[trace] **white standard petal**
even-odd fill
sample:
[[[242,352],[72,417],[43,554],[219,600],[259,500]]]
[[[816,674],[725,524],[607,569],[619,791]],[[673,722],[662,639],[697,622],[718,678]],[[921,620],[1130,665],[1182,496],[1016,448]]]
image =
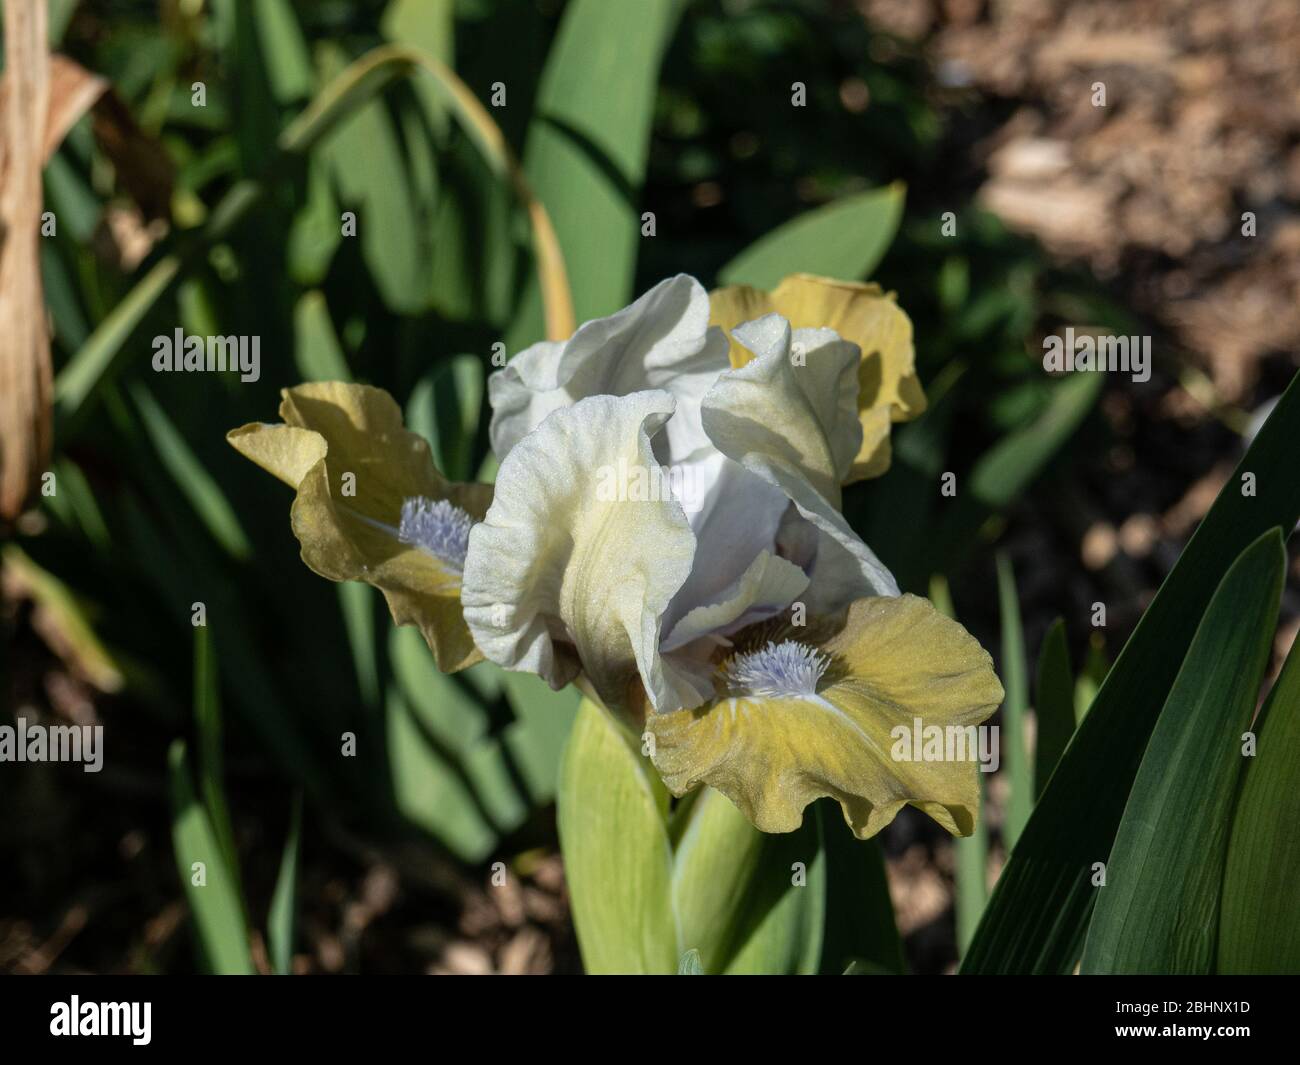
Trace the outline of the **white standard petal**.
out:
[[[675,650],[703,637],[725,637],[752,623],[774,616],[790,606],[808,587],[809,578],[799,566],[768,551],[759,554],[736,582],[722,593],[716,602],[695,607],[691,610],[667,632],[661,644],[661,650],[666,653]]]
[[[690,571],[696,541],[681,506],[669,489],[667,476],[654,457],[650,439],[673,414],[674,399],[664,391],[643,391],[624,397],[598,396],[556,411],[512,449],[498,472],[493,505],[470,534],[461,595],[466,623],[484,656],[509,669],[537,672],[557,688],[574,679],[580,667],[607,705],[619,709],[631,699],[633,682],[641,682],[654,705],[671,702],[658,651],[662,614]]]
[[[733,337],[756,355],[746,366],[724,373],[706,395],[702,407],[702,424],[716,448],[787,495],[801,515],[817,530],[818,543],[807,600],[810,609],[829,609],[865,595],[898,595],[898,587],[892,575],[852,530],[840,513],[840,486],[861,444],[861,428],[856,411],[858,349],[829,330],[798,330],[792,335],[788,322],[779,315],[768,315],[733,329]]]
[[[516,354],[506,365],[488,377],[488,395],[491,408],[490,437],[493,450],[499,460],[504,459],[509,450],[554,410],[571,405],[574,401],[560,385],[559,377],[560,361],[567,342],[541,341]]]
[[[684,507],[696,535],[697,545],[692,572],[671,603],[664,623],[665,631],[696,607],[715,604],[733,593],[738,582],[762,552],[775,552],[778,529],[790,503],[782,491],[714,449],[704,458],[678,468]]]
[[[666,389],[677,398],[677,409],[655,451],[663,462],[679,464],[708,443],[700,425],[700,402],[707,389],[729,365],[727,337],[717,327],[710,328],[708,294],[698,282],[683,273],[659,283],[627,307],[610,316],[584,323],[568,341],[539,343],[521,352],[489,379],[489,398],[492,408],[491,441],[498,458],[503,459],[519,441],[553,411],[594,395],[622,396],[646,389]]]
[[[828,329],[800,329],[792,332],[789,322],[778,314],[769,314],[733,329],[733,338],[756,356],[748,364],[725,374],[706,398],[712,409],[712,425],[726,428],[734,417],[739,423],[730,435],[741,438],[751,450],[767,452],[797,471],[833,505],[840,505],[840,476],[850,468],[861,442],[862,431],[857,415],[859,348]]]

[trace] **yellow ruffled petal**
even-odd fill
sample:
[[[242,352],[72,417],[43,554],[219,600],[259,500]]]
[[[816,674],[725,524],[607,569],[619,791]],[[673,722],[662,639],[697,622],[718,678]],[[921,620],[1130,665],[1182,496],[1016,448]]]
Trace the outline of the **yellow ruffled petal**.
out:
[[[291,487],[296,489],[311,468],[324,458],[327,449],[325,439],[318,433],[293,426],[255,423],[230,431],[226,436],[232,446],[247,458]]]
[[[696,542],[684,513],[652,451],[650,440],[674,411],[674,398],[665,391],[641,391],[623,397],[593,396],[554,412],[510,450],[498,472],[495,498],[484,522],[473,529],[466,561],[463,598],[468,626],[486,657],[509,669],[538,673],[557,688],[574,679],[581,669],[604,704],[615,711],[642,705],[642,689],[656,706],[672,701],[659,653],[660,627],[667,606],[690,572]]]
[[[862,444],[844,483],[881,475],[890,467],[890,423],[910,420],[926,410],[926,397],[916,376],[912,324],[892,295],[869,283],[843,282],[807,274],[788,275],[770,294],[744,286],[727,287],[711,293],[711,323],[721,326],[730,334],[734,326],[773,311],[788,318],[793,328],[827,327],[860,347],[858,410],[863,430]],[[733,366],[741,366],[751,357],[733,338],[731,349]]]
[[[460,560],[440,556],[410,530],[419,531],[420,508],[445,503],[432,517],[446,517],[460,533],[484,516],[493,494],[490,485],[448,483],[435,469],[426,440],[403,427],[400,408],[383,389],[329,381],[284,390],[280,413],[285,425],[250,424],[230,432],[226,438],[241,453],[297,490],[291,510],[292,528],[301,545],[303,561],[318,574],[332,580],[362,580],[382,590],[396,624],[417,624],[441,670],[452,672],[481,659],[460,613]],[[403,532],[404,503],[415,507]]]
[[[993,713],[1004,697],[989,656],[960,625],[936,611],[927,600],[907,595],[859,600],[851,606],[844,628],[824,640],[810,635],[809,630],[787,628],[758,644],[755,636],[718,667],[718,700],[697,709],[651,715],[646,726],[655,738],[653,759],[670,791],[679,796],[704,783],[727,795],[761,831],[790,832],[800,825],[804,808],[820,796],[836,798],[856,836],[867,839],[889,823],[905,803],[917,806],[955,835],[972,832],[979,808],[977,725]],[[913,750],[912,737],[941,738],[936,759],[934,746]]]

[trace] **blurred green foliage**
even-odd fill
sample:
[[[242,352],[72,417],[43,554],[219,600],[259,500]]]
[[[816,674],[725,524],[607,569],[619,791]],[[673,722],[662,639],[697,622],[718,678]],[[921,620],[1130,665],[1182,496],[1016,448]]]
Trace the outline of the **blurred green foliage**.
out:
[[[242,421],[271,419],[278,389],[303,377],[354,376],[390,389],[452,477],[471,478],[486,460],[485,357],[504,331],[519,345],[538,338],[526,236],[509,195],[418,78],[366,103],[281,180],[228,236],[194,260],[126,342],[121,371],[99,380],[85,417],[60,425],[61,497],[50,508],[50,528],[26,544],[35,559],[97,602],[111,647],[152,676],[133,691],[178,727],[178,694],[185,690],[190,603],[205,601],[238,730],[319,801],[379,823],[413,821],[464,857],[478,860],[554,791],[536,748],[558,749],[536,700],[565,722],[573,701],[482,667],[463,677],[438,677],[413,634],[391,628],[368,588],[334,588],[302,567],[285,521],[286,493],[227,451],[223,432]],[[239,182],[264,176],[280,130],[349,60],[390,39],[447,59],[483,99],[502,80],[509,103],[493,112],[566,234],[603,209],[637,224],[639,208],[657,213],[657,235],[627,246],[639,288],[680,269],[712,281],[738,252],[805,211],[905,177],[912,183],[903,234],[875,275],[898,290],[917,324],[922,377],[957,380],[927,420],[905,434],[887,492],[907,498],[906,476],[945,461],[948,435],[966,418],[992,441],[1050,411],[1054,392],[1024,355],[1023,339],[1058,292],[1036,253],[958,203],[925,202],[944,128],[921,62],[825,4],[698,4],[664,7],[654,28],[667,48],[656,94],[653,53],[640,87],[655,106],[644,130],[620,127],[636,100],[591,111],[612,88],[581,74],[617,27],[592,5],[561,30],[557,4],[213,2],[164,4],[160,23],[147,3],[79,6],[60,45],[110,79],[144,128],[159,138],[177,164],[170,232],[154,255],[190,238]],[[50,167],[46,196],[62,223],[44,258],[59,364],[67,363],[133,283],[93,250],[103,208],[124,198],[83,123]],[[258,334],[264,361],[259,382],[148,373],[149,337],[182,326],[188,334]],[[580,314],[606,313],[632,293],[631,275],[600,296],[587,285],[580,255],[570,262]],[[556,208],[568,166],[588,168],[591,188],[612,190],[608,209],[591,202]],[[863,516],[880,487],[864,486],[857,515],[889,561],[888,537]],[[939,205],[958,211],[958,240],[939,239]],[[1060,439],[1035,450],[1013,488],[1022,489]],[[358,240],[339,237],[340,211],[358,214]],[[357,758],[337,757],[342,732],[358,733]],[[791,109],[792,82],[807,82],[808,107]],[[567,48],[545,68],[557,32]],[[608,276],[600,247],[584,257]],[[206,107],[192,105],[196,81],[206,89]],[[862,273],[879,257],[863,248]]]

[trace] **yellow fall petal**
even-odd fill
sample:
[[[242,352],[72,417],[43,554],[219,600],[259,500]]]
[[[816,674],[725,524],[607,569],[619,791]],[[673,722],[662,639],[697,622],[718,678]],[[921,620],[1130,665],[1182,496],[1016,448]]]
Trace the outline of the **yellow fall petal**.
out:
[[[771,294],[746,286],[730,286],[710,293],[710,324],[720,326],[730,335],[733,327],[767,313],[780,313],[796,328],[828,327],[860,347],[858,410],[863,430],[862,444],[844,483],[882,475],[890,467],[890,423],[910,420],[926,410],[926,398],[915,373],[915,355],[911,322],[892,296],[875,284],[838,281],[807,274],[786,276]],[[733,367],[743,366],[752,356],[732,338],[730,354]]]
[[[312,468],[324,458],[327,448],[325,438],[318,433],[294,426],[253,423],[231,431],[227,435],[228,442],[247,458],[295,490]]]
[[[650,715],[646,727],[654,736],[653,759],[670,791],[679,796],[704,783],[725,794],[763,832],[788,832],[800,826],[804,807],[821,796],[837,799],[854,834],[865,839],[885,828],[905,803],[917,806],[955,835],[971,833],[980,807],[974,727],[993,713],[1004,697],[989,656],[966,630],[919,597],[906,596],[860,599],[850,607],[844,628],[826,639],[810,638],[808,629],[786,628],[770,641],[740,649],[719,667],[719,698],[701,708]],[[918,751],[911,761],[900,756],[899,736],[932,726],[949,729],[963,757],[926,761]]]
[[[451,673],[481,659],[462,617],[460,602],[461,575],[457,566],[400,537],[404,503],[410,500],[445,501],[470,519],[481,520],[491,500],[491,486],[450,483],[435,469],[426,440],[403,427],[400,408],[383,389],[328,381],[284,390],[280,413],[285,425],[250,424],[230,432],[226,438],[239,452],[298,491],[291,509],[291,523],[305,563],[315,572],[333,581],[362,580],[382,590],[396,624],[418,625],[440,669]]]

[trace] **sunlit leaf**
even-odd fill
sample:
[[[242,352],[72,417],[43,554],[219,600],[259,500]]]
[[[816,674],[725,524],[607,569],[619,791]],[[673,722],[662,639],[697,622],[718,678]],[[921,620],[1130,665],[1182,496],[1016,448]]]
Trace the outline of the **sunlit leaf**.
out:
[[[187,763],[185,743],[177,739],[168,751],[168,766],[173,821],[172,828],[173,843],[178,872],[189,904],[202,957],[207,971],[219,974],[252,974],[254,969],[248,945],[248,932],[235,878],[223,859],[222,851],[203,807],[196,799]]]
[[[659,65],[681,7],[673,0],[641,0],[637,3],[610,3],[605,0],[575,0],[567,5],[542,76],[523,162],[534,191],[549,211],[562,249],[578,322],[609,314],[629,302],[641,227],[639,197],[646,164]],[[537,286],[531,280],[507,339],[512,352],[543,337]]]
[[[1268,660],[1286,563],[1282,540],[1277,530],[1264,534],[1236,560],[1214,593],[1150,738],[1128,797],[1089,926],[1081,966],[1084,973],[1157,973],[1202,974],[1210,972],[1216,948],[1219,905],[1233,808],[1243,767],[1242,738],[1254,712],[1258,688]]]
[[[666,821],[669,796],[648,758],[642,757],[607,711],[586,700],[582,701],[561,769],[559,803],[559,830],[575,928],[586,971],[593,974],[675,973],[685,945],[679,942],[671,902],[672,852]]]
[[[868,278],[893,240],[902,216],[906,188],[899,182],[886,187],[849,196],[798,216],[759,239],[722,268],[718,275],[721,284],[746,284],[763,289],[773,289],[785,275],[802,272],[849,280]]]

